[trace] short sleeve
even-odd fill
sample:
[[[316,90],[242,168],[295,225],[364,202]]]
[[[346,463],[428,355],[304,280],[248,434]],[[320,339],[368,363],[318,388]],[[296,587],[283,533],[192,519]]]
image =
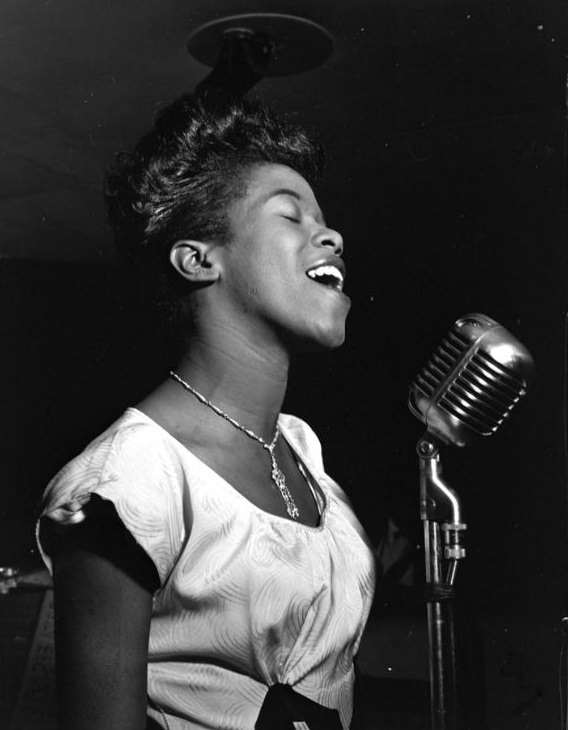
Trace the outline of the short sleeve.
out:
[[[48,518],[62,526],[75,524],[85,519],[85,507],[94,495],[112,503],[121,522],[154,563],[162,585],[168,577],[182,548],[190,528],[187,490],[183,472],[174,450],[156,429],[144,423],[136,423],[104,434],[61,470],[49,484],[44,494],[37,531],[39,549],[47,566],[51,570],[51,559],[41,538],[41,519]]]

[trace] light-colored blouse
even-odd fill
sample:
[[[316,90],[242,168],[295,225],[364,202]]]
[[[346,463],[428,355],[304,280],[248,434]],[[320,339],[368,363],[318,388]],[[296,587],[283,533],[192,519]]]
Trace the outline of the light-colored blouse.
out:
[[[62,524],[73,524],[84,519],[83,507],[93,494],[111,501],[124,525],[155,564],[162,584],[154,595],[149,644],[148,686],[149,712],[162,727],[177,730],[212,728],[252,730],[269,685],[283,683],[324,706],[338,710],[345,729],[352,717],[353,661],[370,608],[374,586],[374,554],[341,488],[324,472],[319,441],[308,425],[294,416],[280,415],[280,431],[318,487],[324,497],[318,526],[307,526],[266,512],[254,505],[159,425],[137,409],[131,408],[54,477],[45,493],[42,515]],[[51,568],[49,556],[42,550],[47,565]]]

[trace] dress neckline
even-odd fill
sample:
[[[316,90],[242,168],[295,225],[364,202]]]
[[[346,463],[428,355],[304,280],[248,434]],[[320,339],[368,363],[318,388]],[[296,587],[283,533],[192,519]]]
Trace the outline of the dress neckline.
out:
[[[311,492],[319,512],[319,518],[315,525],[305,523],[267,511],[250,500],[238,490],[227,480],[187,447],[164,427],[143,411],[133,405],[126,409],[126,413],[139,417],[159,430],[173,443],[206,471],[214,476],[217,481],[234,496],[245,503],[256,512],[286,525],[311,531],[322,531],[325,525],[330,503],[330,495],[324,484],[315,476],[314,471],[306,462],[305,456],[298,447],[293,436],[286,425],[282,423],[282,413],[279,417],[278,423],[282,436],[292,451],[301,468],[307,473],[306,483]],[[318,495],[310,480],[317,484],[320,494]]]

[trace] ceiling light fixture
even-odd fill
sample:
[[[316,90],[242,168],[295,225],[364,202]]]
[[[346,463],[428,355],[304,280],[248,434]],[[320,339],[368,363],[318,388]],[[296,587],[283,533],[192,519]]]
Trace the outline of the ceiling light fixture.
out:
[[[243,96],[264,77],[286,76],[306,72],[323,64],[332,54],[334,45],[333,38],[329,32],[313,21],[297,16],[274,13],[251,13],[224,17],[204,24],[191,33],[187,43],[189,53],[198,61],[214,69],[196,86],[195,95],[224,99]]]

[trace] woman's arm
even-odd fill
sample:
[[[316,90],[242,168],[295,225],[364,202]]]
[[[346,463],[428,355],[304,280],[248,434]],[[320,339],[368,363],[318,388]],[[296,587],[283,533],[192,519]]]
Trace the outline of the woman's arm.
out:
[[[55,638],[57,694],[60,730],[142,730],[146,727],[148,642],[153,590],[158,587],[157,574],[151,561],[120,525],[108,520],[70,527],[66,535],[55,540],[56,546],[53,552],[55,597]]]

